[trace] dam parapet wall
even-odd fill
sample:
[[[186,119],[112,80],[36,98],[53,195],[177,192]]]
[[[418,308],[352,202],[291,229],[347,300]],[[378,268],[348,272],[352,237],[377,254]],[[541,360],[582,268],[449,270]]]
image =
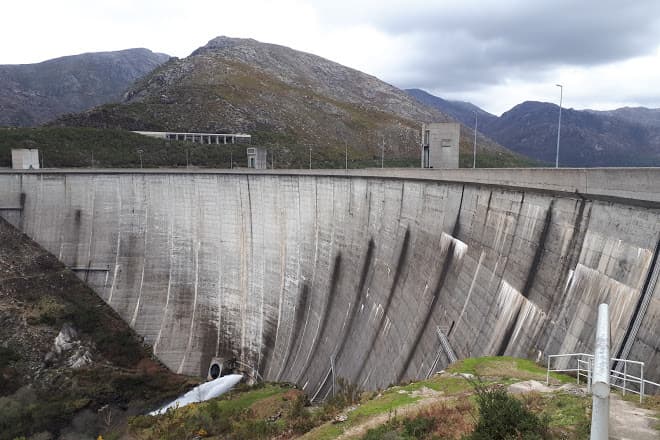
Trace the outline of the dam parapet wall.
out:
[[[205,376],[212,357],[234,358],[257,377],[298,383],[311,395],[322,397],[330,390],[332,365],[337,376],[371,389],[404,380],[425,377],[449,362],[437,332],[443,333],[457,356],[508,355],[538,358],[551,354],[592,350],[598,303],[610,303],[613,353],[646,362],[650,380],[660,379],[660,285],[655,282],[660,224],[660,169],[413,170],[320,170],[252,172],[204,170],[43,170],[27,172],[0,171],[0,214],[74,270],[150,344],[159,358],[174,371]]]

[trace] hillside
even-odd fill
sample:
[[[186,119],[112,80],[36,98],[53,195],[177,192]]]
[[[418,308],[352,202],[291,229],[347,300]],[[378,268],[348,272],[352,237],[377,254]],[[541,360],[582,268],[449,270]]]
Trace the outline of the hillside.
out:
[[[121,103],[102,106],[86,112],[61,118],[57,125],[138,130],[163,130],[217,132],[246,132],[253,135],[253,143],[277,149],[287,148],[282,161],[283,166],[293,165],[307,154],[309,145],[327,157],[342,158],[346,145],[353,158],[366,160],[380,157],[381,143],[385,143],[385,155],[389,158],[418,158],[420,124],[427,121],[439,122],[452,120],[448,115],[420,104],[404,92],[369,75],[311,54],[253,40],[217,37],[184,59],[172,59],[132,86]],[[483,140],[480,144],[484,150],[511,154],[493,142]]]
[[[0,65],[0,126],[37,126],[66,113],[83,111],[98,105],[119,100],[128,86],[134,81],[169,59],[168,55],[154,53],[146,49],[130,49],[114,52],[101,52],[62,57],[34,64],[14,65]]]
[[[475,440],[501,438],[582,440],[588,438],[590,429],[591,396],[575,383],[575,378],[552,373],[549,386],[545,386],[546,370],[527,360],[507,357],[465,358],[426,380],[392,386],[379,392],[361,393],[358,389],[340,381],[336,395],[321,407],[305,405],[305,400],[298,391],[285,386],[270,384],[236,390],[221,398],[179,409],[158,417],[137,417],[131,420],[129,431],[136,440],[178,440],[195,438],[193,433],[201,433],[210,440],[231,438],[236,440],[271,439],[332,440],[383,440],[387,439],[414,440],[454,439]],[[611,399],[612,413],[621,415],[612,417],[610,432],[611,439],[632,438],[640,440],[656,439],[658,430],[656,425],[660,400],[656,397],[645,398],[644,408],[640,408],[635,397],[626,398],[613,394]]]
[[[562,113],[562,123],[560,145],[560,166],[571,167],[621,166],[660,166],[660,109],[634,108],[625,108],[609,111],[577,110],[563,108]],[[555,162],[558,116],[559,108],[556,104],[528,101],[520,104],[497,117],[469,103],[443,100],[419,89],[411,89],[406,91],[421,102],[446,113],[468,126],[474,126],[474,111],[479,115],[478,130],[507,148],[528,157],[550,164]]]
[[[166,398],[179,394],[185,387],[188,379],[172,374],[153,358],[127,324],[88,287],[53,257],[0,217],[0,439],[4,440],[41,433],[41,439],[60,434],[67,438],[93,438],[124,423],[127,417],[151,408]]]

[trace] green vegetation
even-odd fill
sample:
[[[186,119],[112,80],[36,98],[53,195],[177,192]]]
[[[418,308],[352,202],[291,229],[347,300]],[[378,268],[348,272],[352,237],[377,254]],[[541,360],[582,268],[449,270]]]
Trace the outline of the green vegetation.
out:
[[[237,167],[246,167],[246,145],[207,145],[151,138],[124,130],[87,128],[43,127],[39,128],[10,128],[0,129],[0,167],[11,167],[11,148],[39,148],[42,162],[46,168],[130,168],[187,167],[230,168],[232,163]],[[310,147],[299,143],[299,137],[293,133],[279,133],[266,130],[256,130],[253,134],[253,146],[265,146],[269,151],[269,167],[274,163],[275,168],[309,168]],[[311,151],[312,169],[341,169],[346,166],[345,145],[328,145],[324,147],[314,147]],[[521,167],[536,166],[537,163],[505,151],[479,150],[477,158],[477,167]],[[348,146],[348,167],[352,169],[361,168],[381,168],[381,155]],[[393,157],[387,154],[382,166],[400,168],[419,167],[420,157],[397,156]],[[472,151],[461,146],[460,167],[472,167]]]
[[[310,417],[304,407],[306,401],[303,393],[285,385],[269,384],[263,384],[252,387],[241,387],[217,399],[176,409],[159,416],[139,416],[129,419],[129,429],[133,438],[140,440],[184,440],[202,437],[229,438],[238,440],[245,439],[267,439],[286,432],[299,432],[310,426],[303,421]]]
[[[474,431],[468,436],[469,440],[505,440],[510,439],[533,440],[549,439],[547,415],[539,417],[530,410],[519,400],[510,395],[502,387],[488,386],[478,381],[473,381],[479,412],[479,416]]]
[[[262,384],[250,387],[241,386],[221,398],[172,410],[161,416],[139,416],[129,419],[130,437],[138,440],[207,438],[212,439],[281,439],[328,440],[338,438],[372,440],[452,439],[456,440],[507,439],[552,439],[577,440],[589,438],[590,397],[578,393],[561,391],[512,395],[506,392],[506,384],[522,380],[545,378],[545,369],[527,360],[508,357],[486,357],[463,360],[451,366],[446,372],[425,380],[392,387],[382,391],[360,393],[356,386],[339,379],[339,392],[321,407],[312,407],[300,390],[281,384]],[[557,384],[570,381],[570,377],[558,375],[553,378]],[[472,378],[461,375],[486,372],[489,376]],[[120,432],[106,431],[103,438],[110,438]]]
[[[42,128],[22,128],[0,129],[0,166],[11,166],[11,148],[38,148],[45,168],[85,167],[116,168],[140,168],[140,154],[143,167],[168,167],[205,166],[223,168],[229,168],[232,154],[235,162],[246,163],[246,152],[244,146],[236,145],[226,145],[218,146],[179,142],[153,138],[122,130],[112,129],[46,127]]]

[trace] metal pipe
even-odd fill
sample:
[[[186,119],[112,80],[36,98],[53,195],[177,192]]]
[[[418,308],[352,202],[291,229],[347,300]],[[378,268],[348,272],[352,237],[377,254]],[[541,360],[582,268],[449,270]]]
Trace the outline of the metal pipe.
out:
[[[609,432],[609,405],[610,383],[610,336],[608,304],[600,304],[598,310],[594,355],[594,364],[592,378],[593,406],[590,440],[607,440]]]

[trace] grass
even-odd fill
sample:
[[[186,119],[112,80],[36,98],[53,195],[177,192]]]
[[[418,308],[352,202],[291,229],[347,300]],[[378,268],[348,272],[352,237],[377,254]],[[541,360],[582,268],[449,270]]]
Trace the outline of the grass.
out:
[[[495,376],[506,379],[531,380],[546,381],[546,368],[539,365],[528,359],[516,358],[504,356],[498,357],[489,357],[469,358],[461,360],[447,368],[447,372],[466,373],[481,377]],[[569,376],[557,373],[551,372],[550,377],[558,383],[571,383],[576,380]]]

